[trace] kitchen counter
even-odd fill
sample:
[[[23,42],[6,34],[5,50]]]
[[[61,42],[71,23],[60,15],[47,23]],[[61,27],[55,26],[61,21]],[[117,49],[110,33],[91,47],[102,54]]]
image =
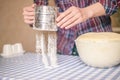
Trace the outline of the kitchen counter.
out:
[[[88,66],[82,62],[79,56],[75,56],[61,55],[57,55],[58,57],[58,62],[59,66],[55,68],[51,69],[49,69],[45,68],[41,61],[41,55],[39,55],[31,53],[27,53],[22,56],[11,58],[0,58],[0,80],[120,80],[120,65],[114,66],[116,67],[102,69],[98,68],[95,68]]]

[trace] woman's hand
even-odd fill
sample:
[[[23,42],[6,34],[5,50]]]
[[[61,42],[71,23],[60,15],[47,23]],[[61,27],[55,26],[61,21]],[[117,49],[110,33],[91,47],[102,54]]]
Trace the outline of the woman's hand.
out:
[[[56,20],[57,22],[57,26],[60,26],[58,27],[68,29],[79,23],[84,22],[87,18],[87,14],[84,13],[84,9],[73,6],[71,7],[65,11],[66,12],[60,13],[60,14]]]
[[[35,11],[34,10],[35,4],[31,5],[33,6],[30,6],[23,8],[23,10],[24,22],[30,25],[31,24],[33,24],[35,20]]]

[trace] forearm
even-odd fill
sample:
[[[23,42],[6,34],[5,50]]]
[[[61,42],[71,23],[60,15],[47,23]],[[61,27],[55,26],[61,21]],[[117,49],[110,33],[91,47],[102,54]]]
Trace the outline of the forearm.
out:
[[[117,3],[119,4],[117,4],[120,9],[120,0],[117,0]]]
[[[104,5],[100,5],[102,4],[98,2],[94,4],[84,8],[83,9],[86,15],[90,18],[104,15],[106,14],[105,11],[104,7],[102,6]]]
[[[120,0],[96,0],[93,2],[97,2],[101,3],[105,10],[106,15],[109,15],[110,16],[116,12],[117,12],[118,8],[118,1]]]

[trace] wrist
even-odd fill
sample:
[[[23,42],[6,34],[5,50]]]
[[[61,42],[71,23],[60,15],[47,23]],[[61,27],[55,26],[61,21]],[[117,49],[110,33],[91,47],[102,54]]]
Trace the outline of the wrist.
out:
[[[106,14],[105,11],[105,10],[102,4],[98,2],[85,8],[86,13],[89,13],[86,15],[90,18],[91,18],[104,15]]]
[[[89,19],[93,17],[93,13],[89,8],[85,7],[86,8],[80,8],[82,14],[83,20],[83,21],[87,21],[85,20]]]
[[[83,13],[84,11],[83,15],[85,15],[86,19],[92,18],[94,16],[94,12],[88,7],[84,7],[86,8],[83,8]]]

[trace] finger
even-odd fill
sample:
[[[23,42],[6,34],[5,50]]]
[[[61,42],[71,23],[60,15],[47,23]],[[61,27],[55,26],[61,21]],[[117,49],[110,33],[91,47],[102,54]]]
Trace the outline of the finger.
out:
[[[56,20],[57,22],[61,21],[64,17],[71,13],[71,10],[69,9],[64,12],[60,14],[62,15],[59,15],[57,19]]]
[[[58,22],[57,26],[60,26],[65,23],[71,18],[75,16],[71,13],[72,14],[70,14],[65,17],[59,22]]]
[[[68,24],[70,25],[64,28],[67,29],[68,29],[76,25],[77,25],[77,24],[82,22],[82,18],[80,18],[70,24]]]
[[[34,22],[34,20],[24,20],[25,23],[29,24],[33,24]]]
[[[62,25],[61,24],[61,28],[63,28],[70,25],[71,24],[76,21],[79,17],[77,16],[75,16],[73,17],[67,21]]]
[[[34,16],[35,14],[35,12],[30,12],[24,11],[23,14],[25,16]]]
[[[34,8],[32,7],[26,7],[22,9],[24,10],[22,11],[33,12],[34,10]]]
[[[24,16],[24,19],[31,20],[35,19],[35,17],[33,16]]]

